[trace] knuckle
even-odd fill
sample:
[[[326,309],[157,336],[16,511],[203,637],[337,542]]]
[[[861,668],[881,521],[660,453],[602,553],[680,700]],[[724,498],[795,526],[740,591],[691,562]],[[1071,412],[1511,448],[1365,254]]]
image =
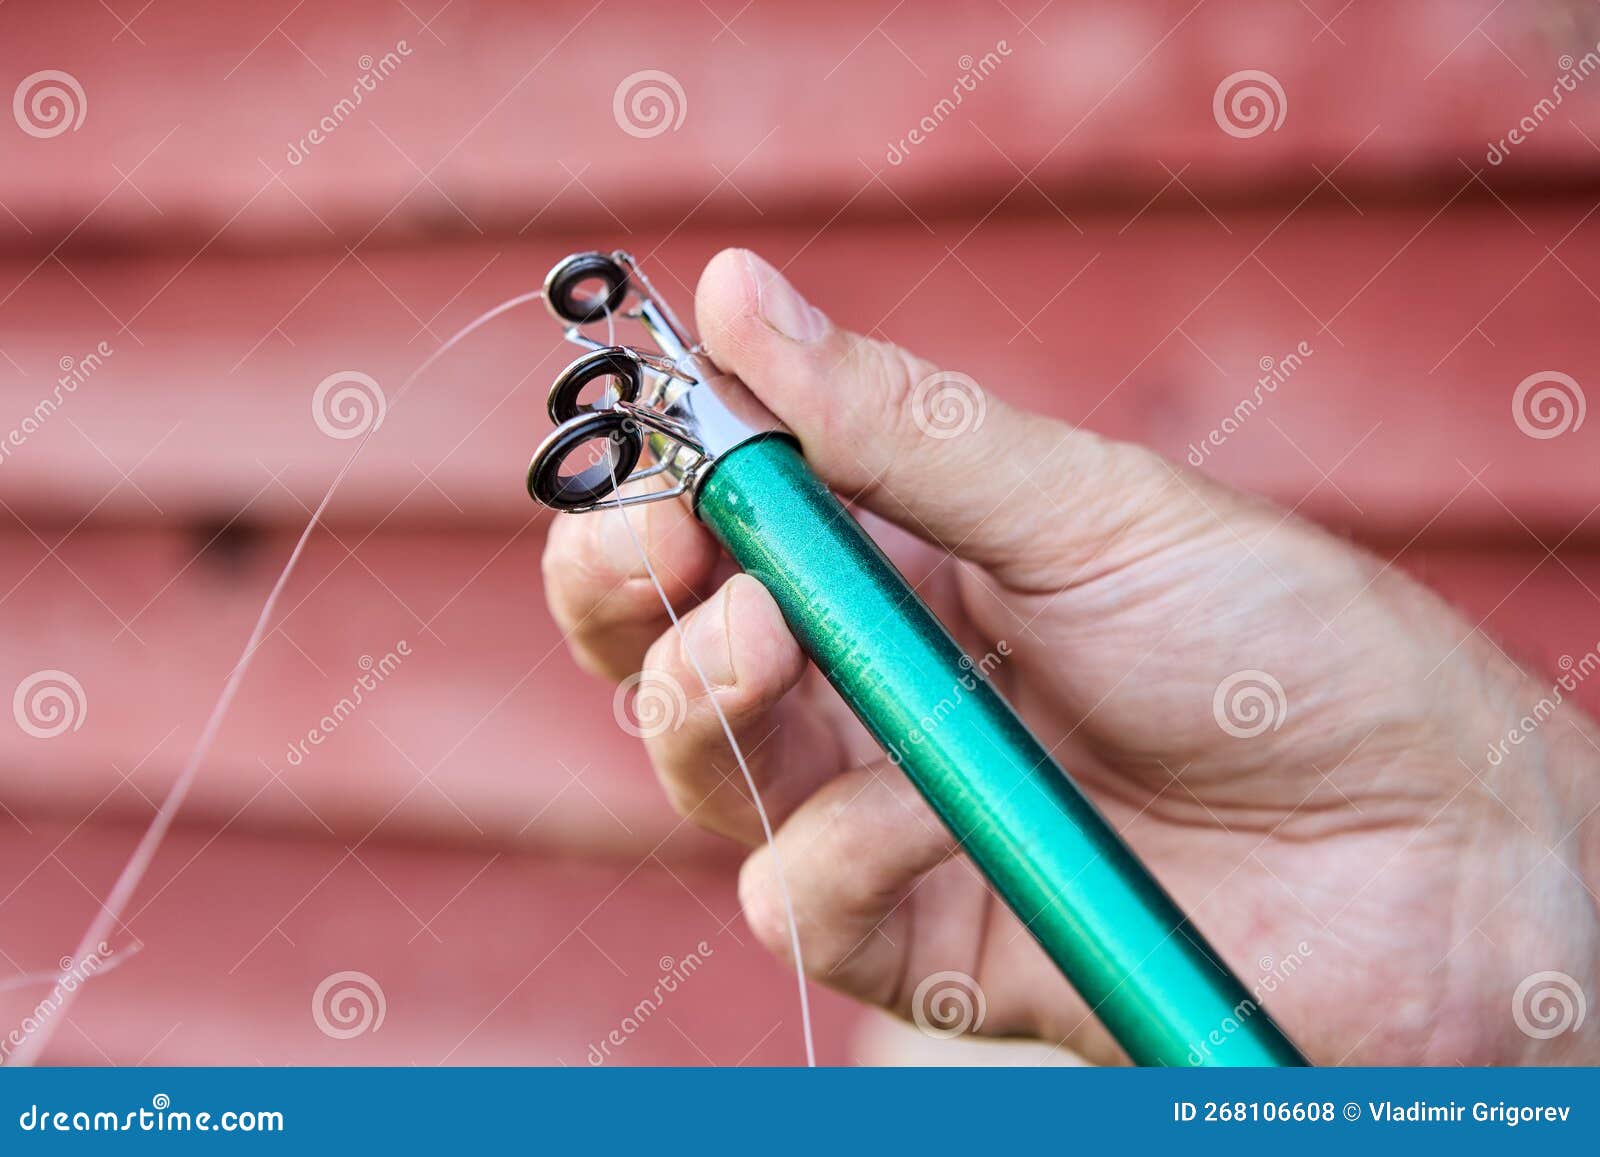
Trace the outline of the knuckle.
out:
[[[618,682],[624,676],[617,671],[616,665],[601,654],[589,641],[574,635],[568,638],[568,648],[576,665],[585,673],[591,676],[611,682]]]
[[[565,631],[573,625],[574,619],[570,612],[571,585],[569,579],[573,560],[570,552],[552,531],[541,556],[540,565],[541,584],[546,603],[560,628]]]
[[[880,425],[891,430],[900,430],[909,420],[915,392],[919,384],[937,371],[934,365],[891,342],[863,337],[854,337],[851,356],[858,377],[867,387],[862,393],[863,401],[873,408]]]
[[[770,866],[770,854],[764,848],[747,857],[739,871],[738,896],[748,926],[755,937],[768,951],[787,959],[791,951],[786,917]]]
[[[670,730],[659,735],[647,736],[644,741],[647,755],[668,803],[678,817],[699,827],[714,831],[718,829],[717,809],[713,806],[714,780],[703,762],[694,759],[691,752],[685,750],[685,744],[680,732]]]
[[[694,821],[701,827],[718,835],[743,843],[759,842],[762,835],[758,813],[741,785],[725,776],[703,799]]]
[[[677,776],[657,762],[656,768],[669,804],[679,818],[701,826],[706,826],[702,805],[704,797],[694,791]]]

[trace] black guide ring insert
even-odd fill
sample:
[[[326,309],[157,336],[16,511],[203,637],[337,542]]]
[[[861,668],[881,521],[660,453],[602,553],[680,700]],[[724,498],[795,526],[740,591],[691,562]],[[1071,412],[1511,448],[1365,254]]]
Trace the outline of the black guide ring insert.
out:
[[[599,412],[610,407],[617,401],[635,403],[642,390],[642,362],[636,353],[623,347],[609,347],[587,353],[575,360],[558,375],[552,384],[548,399],[548,411],[553,421],[559,425],[582,414]],[[600,401],[591,404],[580,401],[582,393],[591,383],[604,378],[613,379],[614,385]]]
[[[629,287],[629,276],[622,264],[609,254],[597,251],[576,253],[564,259],[552,269],[545,282],[544,291],[548,308],[561,320],[573,325],[584,325],[603,320],[621,308]],[[578,293],[581,284],[599,280],[606,287],[600,296]]]
[[[606,410],[580,415],[560,425],[539,449],[529,469],[528,490],[533,499],[558,510],[571,510],[589,507],[610,494],[631,475],[644,450],[644,437],[635,419],[619,411]],[[599,439],[605,439],[605,449],[593,462],[574,474],[562,475],[567,458]]]

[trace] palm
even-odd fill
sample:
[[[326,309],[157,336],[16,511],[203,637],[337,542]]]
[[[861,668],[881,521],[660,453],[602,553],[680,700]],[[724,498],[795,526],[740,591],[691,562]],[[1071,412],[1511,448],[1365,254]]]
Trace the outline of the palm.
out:
[[[1533,847],[1473,848],[1475,821],[1500,804],[1464,792],[1475,776],[1454,754],[1451,725],[1430,695],[1397,693],[1425,686],[1430,665],[1446,683],[1462,627],[1441,604],[1311,529],[1272,517],[1249,546],[1234,533],[1131,546],[1138,563],[1074,577],[1054,590],[1015,595],[984,574],[890,531],[891,551],[954,634],[976,656],[1006,639],[1010,654],[995,677],[1005,693],[1250,986],[1264,984],[1263,1001],[1317,1061],[1453,1063],[1515,1060],[1522,1038],[1502,1011],[1486,1022],[1513,1031],[1436,1031],[1436,1014],[1460,994],[1495,988],[1494,963],[1440,897],[1456,892],[1467,856],[1498,855],[1504,864],[1482,864],[1485,879],[1515,874]],[[1103,1060],[1117,1055],[1109,1040],[1023,928],[964,860],[950,859],[908,890],[902,905],[909,929],[895,991],[881,996],[904,1011],[917,978],[954,966],[971,973],[987,994],[987,1033],[1037,1035]],[[790,709],[832,732],[842,765],[877,758],[870,740],[813,671]],[[1410,636],[1436,646],[1394,655],[1389,645],[1404,613]],[[1172,602],[1167,591],[1201,592]]]

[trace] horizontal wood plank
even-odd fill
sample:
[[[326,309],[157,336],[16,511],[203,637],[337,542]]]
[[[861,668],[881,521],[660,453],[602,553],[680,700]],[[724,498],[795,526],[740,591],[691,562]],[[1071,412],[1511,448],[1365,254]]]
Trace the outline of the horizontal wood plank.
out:
[[[801,1057],[792,977],[751,943],[736,910],[736,850],[685,825],[667,806],[606,685],[577,674],[544,607],[536,562],[548,522],[520,487],[551,374],[572,355],[536,304],[475,333],[405,392],[406,374],[460,324],[537,282],[569,249],[626,244],[683,303],[703,262],[725,243],[764,250],[835,317],[972,374],[991,394],[1161,450],[1372,544],[1440,592],[1540,679],[1600,646],[1600,499],[1590,373],[1599,353],[1600,80],[1586,78],[1540,109],[1600,34],[1576,5],[1284,5],[1265,0],[1087,0],[1022,14],[999,2],[930,14],[910,6],[562,5],[469,0],[423,8],[381,0],[275,8],[170,0],[134,12],[74,1],[0,7],[0,33],[18,69],[63,69],[82,90],[77,130],[0,136],[0,688],[60,670],[82,687],[81,727],[49,741],[0,727],[0,1026],[33,1010],[45,986],[7,982],[52,968],[71,948],[184,762],[298,528],[355,443],[321,431],[312,408],[318,383],[355,371],[380,383],[387,413],[312,547],[176,828],[113,944],[140,950],[88,988],[47,1059],[65,1063],[588,1063],[672,966],[706,942],[706,967],[603,1058],[606,1063],[792,1063]],[[387,1001],[383,1031],[340,1041],[319,1030],[310,1006],[319,981],[347,969],[371,974]],[[1212,101],[1224,76],[1260,69],[1283,89],[1281,127],[1244,140],[1220,126]],[[613,100],[626,76],[656,71],[683,123],[659,135],[628,131]],[[1567,432],[1546,438],[1518,385],[1569,374]],[[857,1011],[817,994],[820,1059],[847,1061]],[[1600,686],[1580,685],[1578,702],[1600,710]]]
[[[577,672],[543,604],[538,567],[541,534],[537,526],[521,532],[438,535],[383,533],[368,540],[316,538],[190,797],[184,821],[202,828],[297,833],[352,847],[411,841],[679,862],[710,858],[731,864],[736,850],[680,821],[665,803],[637,740],[619,725],[612,688]],[[52,555],[22,533],[0,535],[0,687],[9,691],[38,670],[65,670],[83,690],[82,726],[50,740],[37,739],[8,724],[0,733],[0,826],[53,819],[145,822],[173,782],[291,544],[285,534],[196,555],[203,543],[169,534],[81,530]],[[1529,670],[1547,677],[1600,644],[1600,553],[1565,550],[1552,557],[1531,538],[1516,549],[1410,549],[1397,562],[1434,586]],[[1584,684],[1577,697],[1590,710],[1600,709],[1600,685]],[[903,542],[890,535],[886,544],[904,558]]]
[[[306,832],[345,841],[419,839],[683,858],[720,847],[670,813],[637,742],[617,724],[611,689],[576,672],[542,603],[538,575],[539,533],[451,536],[385,535],[366,543],[319,538],[294,584],[187,807],[192,822]],[[6,542],[2,621],[10,687],[40,669],[67,671],[81,684],[87,712],[79,729],[47,742],[4,728],[5,802],[16,813],[148,817],[182,767],[292,541],[282,536],[200,552],[206,541],[168,535],[81,532],[54,554],[11,535]]]
[[[1591,17],[1560,5],[1502,5],[1489,12],[1452,0],[1396,5],[1286,5],[1269,0],[1082,2],[1024,11],[996,1],[923,12],[912,6],[850,4],[673,6],[631,0],[599,6],[483,0],[416,6],[377,0],[275,7],[167,0],[122,17],[90,0],[0,10],[0,38],[29,49],[17,67],[65,70],[82,86],[85,116],[79,129],[43,140],[8,131],[0,243],[44,253],[70,234],[75,245],[173,244],[274,249],[286,243],[351,245],[372,231],[389,238],[572,228],[668,228],[684,220],[755,222],[766,216],[898,216],[903,201],[927,216],[960,208],[982,214],[1013,193],[1034,212],[1053,212],[1040,192],[1072,211],[1111,197],[1136,206],[1180,176],[1206,198],[1298,197],[1319,170],[1354,188],[1398,197],[1487,165],[1487,153],[1556,89],[1564,55],[1581,59],[1600,39]],[[1600,87],[1580,81],[1493,173],[1510,184],[1592,183],[1599,169]],[[1244,69],[1270,73],[1284,93],[1278,130],[1242,140],[1221,130],[1212,105],[1220,81]],[[631,136],[614,114],[614,94],[626,76],[666,71],[683,95],[668,95],[676,130]]]
[[[179,830],[170,837],[123,927],[108,942],[112,955],[138,949],[80,988],[43,1059],[59,1064],[568,1064],[803,1064],[794,976],[756,945],[739,916],[732,871],[497,855],[493,853],[342,845]],[[80,937],[137,836],[131,828],[41,825],[0,838],[0,981],[56,969]],[[327,977],[350,971],[367,974],[350,989],[382,994],[385,1016],[375,1028],[336,1040],[313,1019],[314,993]],[[819,1060],[845,1063],[858,1010],[820,988],[812,996]],[[50,993],[49,982],[0,989],[0,1024],[9,1033]],[[335,1030],[354,1023],[324,1015]]]
[[[1375,540],[1520,534],[1519,520],[1542,534],[1594,536],[1600,477],[1591,468],[1600,427],[1592,419],[1555,438],[1532,438],[1512,410],[1520,382],[1549,370],[1575,376],[1580,394],[1600,351],[1600,224],[1587,201],[1474,205],[1444,196],[1417,210],[1357,209],[1326,190],[1301,209],[1172,214],[1131,210],[1081,220],[971,222],[576,237],[503,246],[491,242],[254,259],[212,255],[0,263],[0,286],[15,286],[1,310],[0,496],[13,515],[30,524],[128,520],[190,526],[224,522],[248,508],[251,522],[296,523],[316,501],[354,445],[323,434],[313,416],[317,384],[346,370],[371,375],[388,400],[383,422],[330,514],[356,524],[520,526],[532,509],[521,484],[530,453],[548,427],[543,402],[549,379],[573,354],[537,303],[498,319],[449,352],[407,391],[403,379],[450,334],[487,308],[536,286],[551,263],[570,248],[621,241],[650,257],[659,284],[686,306],[698,269],[722,243],[744,242],[767,253],[838,320],[895,339],[1021,404],[1198,462],[1207,472]]]

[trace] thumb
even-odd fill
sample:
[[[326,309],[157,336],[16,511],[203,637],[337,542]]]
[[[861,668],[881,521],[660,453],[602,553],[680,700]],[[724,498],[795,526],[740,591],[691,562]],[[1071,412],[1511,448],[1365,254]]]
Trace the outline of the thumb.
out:
[[[766,261],[748,250],[725,250],[712,259],[702,275],[696,294],[697,326],[712,357],[723,370],[740,377],[798,438],[810,464],[830,486],[899,526],[989,570],[1014,589],[1036,589],[1064,584],[1156,505],[1154,498],[1189,499],[1170,464],[1142,448],[1111,441],[1006,404],[964,374],[946,372],[894,345],[837,328]],[[1016,517],[1019,505],[1030,510],[1030,517]]]

